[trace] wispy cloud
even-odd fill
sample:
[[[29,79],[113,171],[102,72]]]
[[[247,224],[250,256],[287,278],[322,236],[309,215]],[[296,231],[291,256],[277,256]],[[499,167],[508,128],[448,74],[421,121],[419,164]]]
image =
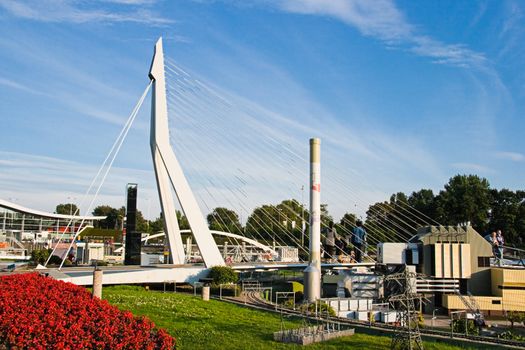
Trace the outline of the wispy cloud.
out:
[[[7,87],[12,88],[26,92],[39,95],[47,95],[45,96],[49,95],[41,91],[36,90],[25,85],[7,78],[1,77],[0,78],[0,85],[6,86]]]
[[[12,15],[21,18],[45,22],[52,22],[87,23],[91,22],[106,23],[116,23],[129,22],[152,25],[167,25],[173,23],[173,20],[163,17],[148,9],[144,8],[122,9],[109,9],[102,6],[94,7],[92,3],[87,3],[76,1],[52,0],[31,1],[31,0],[18,1],[12,0],[0,0],[0,6]],[[132,4],[139,5],[145,1],[120,1],[121,4]]]
[[[497,152],[494,154],[496,158],[507,160],[515,161],[516,162],[520,162],[525,161],[525,155],[515,152]]]
[[[68,196],[77,196],[77,204],[81,204],[84,195],[98,169],[98,165],[82,163],[51,157],[16,152],[0,151],[0,198],[17,198],[17,203],[32,208],[52,212],[57,204],[65,202]],[[153,171],[124,168],[113,166],[102,188],[95,205],[107,204],[117,207],[124,205],[124,199],[122,189],[125,184],[129,182],[140,183],[141,200],[139,204],[145,214],[144,208],[148,207],[155,216],[160,210],[157,199]],[[84,201],[83,212],[86,212],[91,196]],[[146,203],[144,199],[151,199],[152,203]]]
[[[390,47],[396,47],[400,49],[405,49],[420,56],[431,58],[434,63],[465,67],[480,67],[486,64],[486,58],[484,54],[472,50],[462,44],[448,44],[435,39],[429,36],[419,33],[416,26],[410,23],[391,0],[333,0],[329,1],[317,0],[278,0],[270,2],[283,11],[300,14],[325,16],[334,18],[356,29],[366,36],[375,38],[386,43]]]
[[[157,2],[157,0],[102,0],[105,2],[120,4],[125,5],[149,5],[153,4]]]
[[[463,171],[472,171],[482,173],[492,173],[496,172],[492,169],[480,164],[465,162],[460,162],[456,163],[451,164],[453,168]]]
[[[501,47],[498,53],[498,59],[508,55],[515,55],[522,52],[523,45],[522,44],[525,33],[524,19],[525,15],[525,11],[522,7],[522,2],[509,1],[504,4],[505,9],[498,37],[498,43]]]

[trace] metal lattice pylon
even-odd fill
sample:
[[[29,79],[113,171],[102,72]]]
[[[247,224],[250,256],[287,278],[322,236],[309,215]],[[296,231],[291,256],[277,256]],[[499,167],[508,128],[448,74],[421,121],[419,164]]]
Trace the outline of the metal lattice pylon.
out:
[[[397,313],[396,320],[396,326],[391,343],[391,349],[410,349],[423,349],[423,344],[421,338],[419,327],[419,314],[415,309],[415,300],[421,300],[421,296],[415,292],[415,287],[417,275],[415,272],[410,272],[405,265],[404,271],[402,272],[386,276],[384,281],[391,281],[397,284],[397,294],[392,295],[387,299]]]

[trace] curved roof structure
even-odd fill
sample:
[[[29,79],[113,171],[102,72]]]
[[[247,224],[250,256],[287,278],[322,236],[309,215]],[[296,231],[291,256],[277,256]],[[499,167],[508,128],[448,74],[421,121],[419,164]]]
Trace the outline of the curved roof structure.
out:
[[[210,230],[211,234],[217,235],[234,238],[251,244],[256,247],[264,251],[269,252],[275,255],[278,253],[272,248],[257,241],[244,236],[227,232],[214,230]],[[142,242],[151,239],[164,236],[166,234],[163,232],[156,234],[152,235],[142,238]],[[192,231],[188,229],[184,229],[179,231],[182,233],[189,233]]]
[[[80,216],[60,214],[50,213],[36,210],[28,208],[22,206],[2,199],[0,199],[0,207],[7,208],[7,209],[27,214],[39,217],[55,219],[72,220],[72,219],[76,221],[81,220],[102,220],[106,218],[106,216]]]

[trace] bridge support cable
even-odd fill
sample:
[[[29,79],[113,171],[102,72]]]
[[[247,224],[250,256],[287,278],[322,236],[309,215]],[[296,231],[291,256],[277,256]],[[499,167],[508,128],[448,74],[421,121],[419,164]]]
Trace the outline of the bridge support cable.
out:
[[[207,178],[201,175],[201,172],[197,172],[192,178],[194,181],[201,179],[204,181],[199,182],[199,186],[201,186],[216,205],[219,206],[220,204],[219,200],[217,200],[213,193],[208,186],[208,182],[212,187],[216,187],[216,186],[211,178]],[[183,154],[190,157],[192,159],[194,159],[194,163],[198,163],[204,168],[207,166],[203,162],[199,162],[200,157],[198,155],[194,155],[194,148],[185,147],[183,143],[179,145],[179,146]],[[200,193],[196,193],[197,196],[206,207],[211,212],[212,209],[207,200]],[[236,196],[236,200],[242,203],[243,199]],[[228,199],[228,201],[232,207],[236,206]],[[238,227],[239,230],[242,231],[242,227]],[[229,190],[235,195],[235,194],[230,188]],[[247,211],[247,208],[242,208]],[[265,243],[269,245],[267,241]],[[265,242],[264,238],[260,237],[264,240]]]
[[[222,118],[226,118],[233,108],[239,107],[218,92],[214,91],[200,81],[192,78],[189,74],[180,68],[168,58],[167,61],[167,75],[173,78],[178,78],[175,84],[180,84],[183,89],[179,89],[174,93],[170,90],[170,99],[177,102],[177,108],[186,105],[186,112],[194,106],[200,110],[195,111],[195,107],[192,113],[195,115],[200,115],[212,112],[214,116],[220,115],[223,123]],[[294,159],[304,160],[305,158],[301,154],[307,154],[304,152],[294,150],[300,148],[299,144],[293,139],[289,137],[283,137],[283,133],[267,127],[261,128],[275,135],[271,137],[266,137],[262,139],[264,145],[270,145],[274,150],[276,144],[286,145],[283,147],[293,150],[276,152],[279,157],[283,152],[286,155],[294,154]],[[409,225],[409,221],[416,222],[407,214],[403,217],[398,213],[397,221],[402,221],[404,226],[410,226],[415,230],[414,226]],[[398,235],[397,231],[407,230],[400,223],[393,221],[391,225],[395,227],[394,234]],[[298,166],[295,161],[288,162],[288,172],[292,175],[297,172],[292,167]],[[238,135],[227,129],[229,131],[229,136],[236,140]],[[241,147],[245,148],[253,143],[242,143]],[[262,122],[255,120],[254,125],[259,126]],[[377,226],[383,226],[384,229],[388,230],[381,221]],[[215,119],[211,119],[215,124],[215,128],[219,123]],[[186,123],[194,118],[184,118]],[[345,195],[340,191],[335,191],[336,194]],[[407,237],[399,236],[404,242]],[[304,183],[304,178],[298,181],[298,183]],[[343,180],[342,184],[348,185]],[[299,184],[294,187],[300,188]],[[201,99],[201,95],[206,96]],[[198,123],[202,123],[201,118]],[[299,170],[304,172],[304,168]],[[246,196],[243,190],[243,195]],[[415,233],[411,232],[408,235]]]
[[[126,137],[138,113],[151,86],[151,81],[147,86],[134,108],[116,139],[107,155],[83,197],[81,203],[80,208],[83,208],[94,186],[98,183],[97,187],[86,209],[86,212],[90,212],[106,179]],[[65,255],[62,260],[59,269],[61,269],[67,256],[67,252],[69,252],[75,240],[81,232],[82,226],[85,220],[83,218],[69,245]],[[55,251],[63,236],[62,234],[45,264],[46,267],[49,262],[49,260]],[[102,177],[99,176],[103,173]]]
[[[184,105],[180,99],[177,99],[176,102],[177,107],[180,108],[181,108],[181,105]],[[179,113],[185,113],[183,114],[191,113],[191,111],[189,111],[185,109]],[[186,105],[196,105],[193,103],[186,103]],[[230,189],[228,185],[225,185],[225,187],[229,189],[231,192],[231,187]],[[193,159],[198,158],[200,157],[191,157]],[[173,90],[182,90],[176,88]],[[199,101],[202,100],[204,99],[199,99]],[[198,126],[202,127],[202,125],[200,125]],[[194,112],[192,113],[197,113],[195,112]],[[298,216],[300,216],[299,213]],[[237,200],[239,199],[238,197]],[[274,224],[273,222],[272,224]]]
[[[264,222],[260,223],[260,227],[265,229],[266,231],[271,232],[273,228],[269,225],[281,224],[273,218],[266,210],[262,211],[269,223]],[[212,187],[217,187],[211,178],[205,178],[200,184],[216,204],[220,206],[219,201],[213,194],[213,193],[205,182],[210,182]],[[248,209],[242,204],[244,199],[239,197],[229,185],[224,180],[220,185],[228,190],[243,207],[241,208],[247,211]],[[180,145],[181,149],[185,155],[189,156],[197,161],[201,158],[193,154],[194,149]],[[201,196],[198,193],[197,195],[208,209],[211,213],[212,209],[207,201]],[[233,207],[236,206],[227,195],[222,197]],[[269,246],[271,246],[264,237],[260,236],[258,237]],[[220,177],[227,178],[226,176],[222,176],[222,172],[218,171],[214,173]],[[293,235],[288,232],[284,232],[289,238],[294,239]],[[200,174],[196,174],[196,177],[204,178]],[[299,248],[307,252],[305,248],[299,246]],[[295,243],[299,243],[298,239],[295,239]],[[238,227],[240,231],[242,231],[242,227]],[[225,226],[227,225],[223,222]]]
[[[176,104],[180,109],[180,106],[194,106],[196,105],[201,107],[202,103],[198,104],[194,101],[187,102],[180,97],[176,95],[172,95],[172,98],[176,99]],[[202,110],[202,109],[198,112],[205,113],[217,113],[217,111],[206,110]],[[202,126],[200,122],[199,125],[195,125],[194,127],[201,128],[202,130]],[[187,113],[191,113],[191,111],[187,111],[186,109],[182,112]],[[184,92],[184,89],[173,89],[177,91],[183,90]],[[198,100],[201,101],[206,99],[199,98]],[[300,216],[297,212],[297,216],[299,217]],[[194,159],[199,157],[192,157]],[[192,120],[194,118],[188,118]],[[226,139],[229,137],[223,137]]]
[[[203,176],[198,176],[201,174],[200,172],[195,175],[205,180],[198,184],[203,188],[217,205],[219,202],[215,198],[212,193],[209,189],[207,183],[211,183],[211,186],[214,186],[210,178],[206,178]],[[193,156],[194,150],[193,148],[185,147],[184,143],[176,143],[184,152],[180,153],[191,157],[193,159],[193,163],[197,163],[200,158],[199,156]],[[196,194],[201,201],[208,209],[210,212],[212,209],[208,203],[203,197],[203,196],[198,193]],[[182,100],[177,100],[172,103],[176,104],[178,109],[182,108],[181,106],[187,105],[187,102]],[[179,86],[172,89],[168,86],[168,96],[172,95],[175,96],[173,91],[179,91]],[[204,133],[206,132],[206,129],[202,128],[202,126],[194,122],[194,127]],[[200,104],[195,103],[194,106],[199,106]],[[173,100],[168,97],[168,102]],[[167,66],[167,72],[171,69]],[[207,168],[205,164],[203,164],[203,168]],[[239,230],[242,231],[242,227],[238,227]],[[195,181],[196,176],[192,177]],[[189,118],[190,120],[194,118]],[[169,74],[166,75],[169,77]],[[183,109],[184,111],[187,109]]]
[[[193,100],[191,100],[188,102],[185,101],[184,96],[178,96],[182,94],[175,94],[177,95],[172,95],[171,98],[176,99],[176,104],[180,109],[180,106],[194,106],[196,105],[200,107],[203,103],[196,103],[197,99]],[[215,110],[200,108],[199,112],[202,113],[211,113],[218,114],[217,110],[215,108]],[[181,91],[190,91],[190,93],[194,93],[194,89],[174,89],[172,90]],[[203,98],[198,98],[198,102],[199,101],[207,100]],[[191,113],[191,111],[184,110],[183,112],[186,113]],[[199,122],[199,125],[195,125],[195,127],[198,127],[202,128],[202,124],[201,126]],[[227,106],[231,106],[233,104],[229,103],[228,102]],[[298,217],[300,217],[300,213],[296,213]],[[229,137],[222,137],[226,139]],[[194,159],[197,157],[191,157]],[[187,118],[190,119],[194,119],[192,118]],[[186,78],[184,81],[186,82]],[[235,140],[235,136],[233,139]],[[217,127],[217,125],[214,126]]]

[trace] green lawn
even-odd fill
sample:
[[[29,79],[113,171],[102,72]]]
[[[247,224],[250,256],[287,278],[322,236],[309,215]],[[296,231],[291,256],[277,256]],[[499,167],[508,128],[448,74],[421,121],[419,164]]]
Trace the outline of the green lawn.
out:
[[[198,297],[180,293],[165,293],[154,291],[147,291],[141,287],[123,286],[116,287],[105,287],[103,291],[103,297],[113,304],[122,309],[129,310],[136,315],[144,315],[150,318],[157,326],[165,329],[177,339],[177,349],[292,349],[301,348],[300,346],[284,344],[273,341],[273,332],[280,330],[281,321],[279,315],[267,312],[257,311],[223,302],[212,300],[206,303]],[[353,337],[345,337],[322,343],[307,346],[306,349],[335,349],[350,348],[371,350],[388,348],[390,344],[390,337],[361,334],[357,329]],[[425,349],[460,349],[460,348],[439,343],[425,342]],[[301,327],[301,320],[287,321],[287,326]]]

